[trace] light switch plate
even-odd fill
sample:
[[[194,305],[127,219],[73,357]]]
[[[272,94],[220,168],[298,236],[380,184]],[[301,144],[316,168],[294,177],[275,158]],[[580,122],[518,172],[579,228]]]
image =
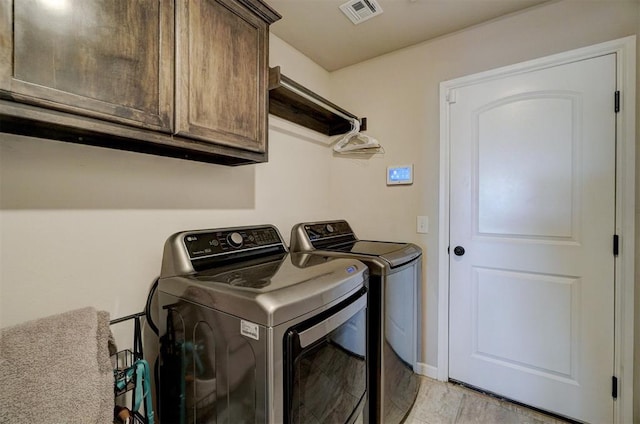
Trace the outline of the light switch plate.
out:
[[[428,216],[417,216],[417,233],[428,233]]]

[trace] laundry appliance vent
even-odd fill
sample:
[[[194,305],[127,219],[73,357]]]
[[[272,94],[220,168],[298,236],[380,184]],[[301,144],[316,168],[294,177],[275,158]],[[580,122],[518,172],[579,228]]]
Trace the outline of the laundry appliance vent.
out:
[[[382,13],[383,11],[381,7],[376,0],[351,0],[341,5],[340,8],[345,15],[355,24],[359,24],[369,19]]]

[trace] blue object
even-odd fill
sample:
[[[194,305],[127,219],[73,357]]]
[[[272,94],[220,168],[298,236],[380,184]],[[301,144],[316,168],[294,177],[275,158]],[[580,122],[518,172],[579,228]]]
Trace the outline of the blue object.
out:
[[[135,362],[133,368],[135,371],[136,378],[133,411],[138,411],[141,405],[142,400],[145,399],[145,413],[148,424],[154,424],[154,416],[152,404],[151,393],[150,378],[149,365],[147,361],[143,359],[140,359]]]

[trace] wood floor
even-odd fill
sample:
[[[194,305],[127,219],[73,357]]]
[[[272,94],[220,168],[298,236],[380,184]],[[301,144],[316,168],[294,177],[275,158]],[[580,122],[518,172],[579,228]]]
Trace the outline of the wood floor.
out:
[[[421,386],[414,406],[406,420],[406,424],[442,424],[446,423],[459,424],[564,424],[564,421],[512,403],[479,393],[455,384],[441,382],[425,377],[421,377]]]

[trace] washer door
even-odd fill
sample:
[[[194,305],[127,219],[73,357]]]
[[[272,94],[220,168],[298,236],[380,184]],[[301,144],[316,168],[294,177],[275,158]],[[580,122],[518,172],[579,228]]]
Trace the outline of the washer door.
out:
[[[324,312],[287,330],[284,337],[284,423],[295,423],[339,422],[346,423],[355,421],[364,405],[366,390],[366,345],[366,290],[364,289],[343,302]],[[350,343],[343,343],[348,338]]]

